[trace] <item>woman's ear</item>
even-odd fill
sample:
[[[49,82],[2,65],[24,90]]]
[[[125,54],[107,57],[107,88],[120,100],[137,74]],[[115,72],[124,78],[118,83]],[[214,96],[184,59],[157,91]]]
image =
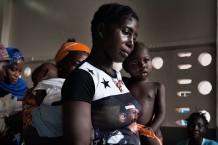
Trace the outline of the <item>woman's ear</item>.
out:
[[[104,37],[104,28],[105,26],[103,22],[102,22],[97,26],[98,35],[100,38],[101,39],[105,38]]]
[[[104,30],[105,24],[102,22],[98,24],[97,28],[98,32],[104,32]]]

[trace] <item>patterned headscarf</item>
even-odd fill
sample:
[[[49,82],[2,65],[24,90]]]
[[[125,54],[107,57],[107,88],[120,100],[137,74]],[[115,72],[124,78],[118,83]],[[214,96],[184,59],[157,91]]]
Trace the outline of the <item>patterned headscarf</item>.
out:
[[[24,59],[24,58],[21,52],[16,48],[11,48],[10,47],[6,48],[6,49],[8,53],[10,58],[11,58],[10,63],[11,64],[15,63],[20,60],[23,59]]]
[[[89,54],[90,54],[91,51],[89,47],[81,43],[73,42],[66,42],[68,43],[64,43],[61,47],[56,54],[55,58],[56,64],[60,63],[69,52],[74,51],[83,51]]]

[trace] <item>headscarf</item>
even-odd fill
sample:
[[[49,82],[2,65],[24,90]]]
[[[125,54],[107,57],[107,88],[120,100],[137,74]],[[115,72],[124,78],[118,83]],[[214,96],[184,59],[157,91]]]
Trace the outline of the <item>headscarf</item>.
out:
[[[4,45],[0,43],[0,61],[3,61],[10,60],[8,53]]]
[[[10,63],[11,64],[15,63],[20,60],[25,58],[23,57],[22,53],[16,48],[13,48],[9,47],[5,49],[7,50],[7,51],[10,58],[11,58]]]
[[[90,54],[91,51],[89,47],[81,43],[73,42],[66,42],[68,43],[64,43],[61,47],[56,54],[55,58],[56,64],[60,63],[65,57],[69,52],[74,51],[83,51],[89,54]]]
[[[17,82],[13,84],[8,83],[10,82],[5,82],[5,81],[1,83],[0,84],[0,88],[1,88],[5,91],[12,94],[12,96],[19,98],[17,99],[21,99],[25,96],[24,95],[28,88],[27,87],[27,83],[21,78],[19,78]]]

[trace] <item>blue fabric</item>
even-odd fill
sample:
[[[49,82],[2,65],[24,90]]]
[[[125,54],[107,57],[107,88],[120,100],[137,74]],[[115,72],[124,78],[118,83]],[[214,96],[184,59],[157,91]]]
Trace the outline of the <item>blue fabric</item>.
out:
[[[9,47],[5,49],[7,50],[7,51],[10,58],[11,58],[10,63],[11,64],[15,63],[19,60],[24,58],[21,52],[16,48],[11,48]]]
[[[19,78],[17,82],[13,84],[7,83],[9,82],[4,82],[0,83],[0,88],[1,88],[7,92],[12,94],[12,96],[19,98],[17,99],[21,99],[25,96],[24,95],[28,88],[27,87],[27,83],[21,78]]]
[[[44,137],[58,137],[62,136],[62,112],[61,107],[63,106],[53,106],[42,104],[41,105],[33,110],[32,115],[32,126],[35,127],[39,135],[39,136]]]
[[[218,143],[216,141],[207,139],[204,138],[204,140],[202,144],[203,145],[218,145]],[[176,144],[179,145],[188,145],[188,140],[184,140],[178,143]]]

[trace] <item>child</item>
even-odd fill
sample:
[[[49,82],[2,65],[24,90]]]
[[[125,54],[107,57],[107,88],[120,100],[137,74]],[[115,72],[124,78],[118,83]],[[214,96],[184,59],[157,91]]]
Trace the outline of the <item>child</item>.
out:
[[[150,58],[148,49],[143,43],[139,42],[135,42],[133,51],[132,51],[128,57],[124,60],[123,65],[124,70],[130,74],[131,78],[123,78],[123,80],[129,90],[142,106],[142,114],[139,118],[138,123],[139,123],[145,126],[149,130],[145,132],[147,132],[156,133],[151,136],[148,135],[144,136],[145,134],[141,137],[141,143],[144,144],[150,144],[155,145],[160,143],[156,136],[158,136],[160,140],[161,139],[162,139],[161,135],[157,135],[160,131],[160,126],[162,123],[165,117],[165,90],[164,85],[158,82],[152,82],[148,80],[148,76],[149,76],[152,70],[151,58]]]
[[[218,145],[218,143],[213,140],[211,140],[204,138],[206,134],[209,124],[209,120],[206,119],[205,113],[199,112],[195,112],[191,114],[187,120],[187,129],[189,137],[189,138],[183,141],[181,141],[176,145]]]
[[[33,83],[33,87],[29,89],[28,90],[25,95],[23,101],[23,106],[22,104],[23,110],[23,129],[25,129],[30,125],[32,124],[32,116],[31,114],[34,108],[40,105],[43,99],[44,98],[36,98],[35,94],[33,94],[33,91],[34,89],[37,85],[40,82],[47,79],[57,77],[57,71],[58,71],[56,66],[52,63],[48,63],[46,62],[37,67],[33,72],[31,78]]]
[[[40,66],[36,69],[36,73],[34,77],[33,82],[35,81],[37,82],[41,80],[34,89],[32,93],[35,93],[36,101],[37,105],[39,105],[39,107],[37,107],[33,110],[32,115],[32,126],[35,127],[39,135],[39,136],[46,137],[55,137],[60,136],[62,135],[61,126],[61,105],[53,106],[61,100],[61,88],[65,80],[66,79],[60,78],[58,78],[58,70],[56,66],[56,65],[49,63],[45,63]]]

